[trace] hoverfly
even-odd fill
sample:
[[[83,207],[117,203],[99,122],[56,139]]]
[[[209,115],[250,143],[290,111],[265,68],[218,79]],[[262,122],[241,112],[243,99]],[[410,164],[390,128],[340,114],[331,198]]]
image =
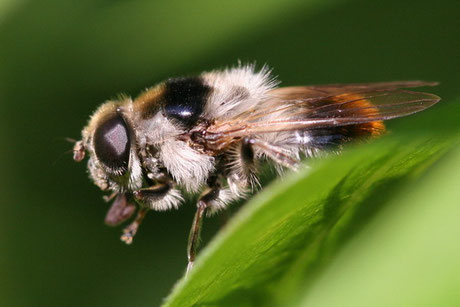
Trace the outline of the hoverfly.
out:
[[[81,161],[88,151],[88,169],[91,178],[100,189],[112,192],[113,203],[105,219],[107,225],[117,225],[129,219],[137,209],[137,215],[132,223],[124,229],[121,239],[126,243],[131,243],[147,211],[152,210],[160,211],[176,208],[183,202],[182,191],[200,193],[188,243],[188,271],[192,268],[197,251],[203,216],[224,209],[233,201],[246,196],[253,186],[257,185],[258,160],[270,161],[280,168],[298,169],[301,159],[330,148],[339,148],[342,144],[355,139],[379,136],[385,131],[384,120],[405,116],[421,111],[437,103],[441,99],[433,94],[411,91],[406,88],[437,85],[432,82],[416,81],[283,87],[277,87],[278,83],[266,67],[257,72],[252,65],[240,66],[226,70],[206,72],[196,77],[174,78],[148,89],[134,99],[124,96],[119,99],[107,101],[98,108],[82,132],[82,139],[74,145],[74,160]]]

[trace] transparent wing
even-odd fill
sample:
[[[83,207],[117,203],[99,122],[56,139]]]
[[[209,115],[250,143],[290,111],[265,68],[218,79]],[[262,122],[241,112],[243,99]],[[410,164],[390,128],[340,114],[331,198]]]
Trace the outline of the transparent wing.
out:
[[[408,81],[404,82],[393,82],[362,84],[328,85],[305,87],[291,87],[275,89],[270,94],[270,98],[262,102],[255,108],[242,113],[234,118],[214,123],[207,130],[207,139],[213,142],[230,143],[230,139],[263,133],[338,127],[380,121],[409,115],[423,110],[437,103],[441,99],[433,94],[403,90],[399,88],[436,85],[436,83],[420,81]]]
[[[387,91],[405,88],[412,88],[426,86],[435,86],[439,84],[437,82],[417,81],[394,81],[392,82],[362,83],[352,84],[331,84],[323,85],[301,86],[278,88],[271,91],[271,94],[285,99],[302,97],[305,98],[315,98],[339,95],[350,93],[359,93],[375,91]]]

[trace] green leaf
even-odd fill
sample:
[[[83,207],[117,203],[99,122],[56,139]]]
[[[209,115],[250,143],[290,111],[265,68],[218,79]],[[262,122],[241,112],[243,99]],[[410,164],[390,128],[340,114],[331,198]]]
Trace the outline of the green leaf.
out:
[[[458,187],[460,180],[460,148],[456,148],[440,159],[421,179],[413,183],[391,200],[383,212],[366,227],[366,231],[359,233],[337,258],[315,284],[311,292],[306,292],[302,306],[458,306],[460,302],[460,247],[458,240],[460,233],[460,191]]]
[[[437,170],[432,170],[437,161],[444,158],[458,144],[455,137],[405,135],[404,137],[387,136],[379,141],[349,149],[342,155],[311,161],[309,168],[276,181],[267,187],[243,208],[198,257],[195,268],[187,278],[180,281],[165,302],[165,306],[217,305],[222,306],[276,306],[297,305],[301,300],[314,306],[326,306],[341,305],[341,298],[331,294],[340,291],[353,303],[359,302],[361,291],[349,283],[354,279],[353,271],[368,253],[373,255],[369,267],[360,271],[360,286],[371,288],[366,283],[366,279],[379,280],[379,274],[383,272],[386,279],[380,283],[388,288],[392,286],[391,276],[396,273],[378,266],[379,261],[400,261],[397,257],[386,252],[384,246],[391,245],[398,236],[398,231],[414,225],[405,226],[405,217],[413,224],[418,221],[418,202],[406,196],[416,192],[421,177],[434,176],[427,179],[436,182],[442,177]],[[440,185],[425,183],[426,187],[417,199],[424,199],[425,207],[437,208],[436,197],[429,198],[430,193],[436,195]],[[405,243],[409,242],[412,235],[421,245],[425,237],[419,237],[416,227]],[[379,220],[379,228],[371,231],[380,231],[380,237],[371,235],[369,230]],[[433,224],[422,232],[424,236],[429,235],[431,227],[442,226],[442,219],[436,220],[440,225]],[[363,306],[374,305],[379,299],[370,297]],[[336,260],[341,262],[341,270],[331,270]],[[366,237],[354,243],[355,238],[362,235]],[[410,250],[412,256],[423,249]],[[413,280],[408,276],[403,282],[409,283]],[[343,249],[349,254],[340,257]],[[398,212],[405,207],[407,212]],[[385,233],[386,228],[391,235]]]

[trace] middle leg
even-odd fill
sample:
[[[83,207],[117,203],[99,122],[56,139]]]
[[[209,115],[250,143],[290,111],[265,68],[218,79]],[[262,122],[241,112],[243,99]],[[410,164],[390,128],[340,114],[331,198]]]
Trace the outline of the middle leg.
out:
[[[186,274],[188,274],[193,267],[197,251],[200,241],[200,237],[202,226],[203,218],[207,210],[211,206],[211,202],[219,197],[221,186],[217,176],[212,176],[208,181],[208,187],[202,194],[199,199],[197,204],[197,208],[192,225],[189,236],[188,244],[187,249],[188,263],[187,270]]]

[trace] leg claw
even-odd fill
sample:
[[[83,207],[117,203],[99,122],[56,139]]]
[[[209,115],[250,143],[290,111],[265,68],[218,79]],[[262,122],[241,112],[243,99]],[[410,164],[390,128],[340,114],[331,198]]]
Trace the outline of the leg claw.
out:
[[[123,234],[120,239],[125,243],[128,245],[129,245],[133,242],[134,234],[131,230],[127,229],[125,229]]]

